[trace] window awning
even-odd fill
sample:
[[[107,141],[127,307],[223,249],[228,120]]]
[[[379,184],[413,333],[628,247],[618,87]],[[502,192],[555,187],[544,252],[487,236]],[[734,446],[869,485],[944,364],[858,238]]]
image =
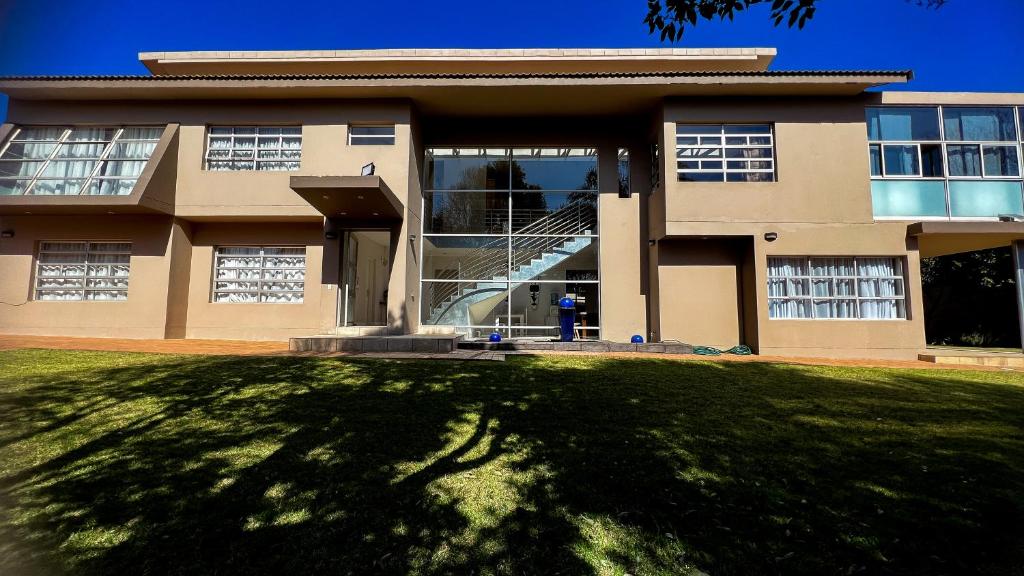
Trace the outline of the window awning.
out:
[[[923,221],[908,225],[907,237],[917,237],[920,256],[925,258],[1009,246],[1013,241],[1024,240],[1024,222],[980,221]]]
[[[375,222],[389,222],[402,220],[404,207],[401,202],[379,176],[291,176],[290,187],[300,196],[327,218],[342,220],[353,220]]]

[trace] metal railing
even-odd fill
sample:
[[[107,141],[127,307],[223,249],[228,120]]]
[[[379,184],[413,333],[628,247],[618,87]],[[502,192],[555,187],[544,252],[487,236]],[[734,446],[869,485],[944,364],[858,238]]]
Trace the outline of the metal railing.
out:
[[[572,236],[578,236],[594,229],[596,222],[596,208],[591,201],[576,201],[565,205],[557,210],[516,230],[513,236],[495,239],[473,250],[460,260],[456,268],[440,273],[437,279],[442,280],[510,278],[513,271],[573,240]],[[453,295],[459,292],[473,289],[478,282],[461,283],[452,282],[448,283],[437,283],[429,303],[433,313]],[[510,262],[508,247],[508,241],[512,242]]]

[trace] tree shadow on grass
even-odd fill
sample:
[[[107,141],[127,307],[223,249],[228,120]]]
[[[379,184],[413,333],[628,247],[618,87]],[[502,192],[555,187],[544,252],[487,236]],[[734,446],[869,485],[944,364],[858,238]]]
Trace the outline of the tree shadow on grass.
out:
[[[532,358],[500,363],[392,362],[305,358],[168,357],[61,352],[66,369],[31,368],[55,353],[28,351],[9,354],[14,376],[0,376],[0,503],[0,572],[149,573],[335,573],[514,574],[683,573],[695,567],[711,574],[1012,574],[1024,556],[1024,389],[1001,374],[826,369],[770,364],[687,363],[653,360]]]

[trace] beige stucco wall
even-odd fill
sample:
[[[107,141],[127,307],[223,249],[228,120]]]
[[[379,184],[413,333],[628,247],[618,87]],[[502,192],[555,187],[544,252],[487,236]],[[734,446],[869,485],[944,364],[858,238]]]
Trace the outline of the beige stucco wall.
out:
[[[666,193],[665,200],[665,218],[667,222],[779,222],[829,223],[836,222],[863,223],[872,222],[867,141],[863,101],[858,98],[815,99],[797,98],[781,99],[760,98],[756,99],[732,99],[669,101],[665,103],[664,124]],[[755,183],[721,183],[679,182],[676,177],[675,136],[677,123],[774,123],[777,178],[775,182]]]
[[[189,282],[188,314],[185,332],[185,338],[213,338],[259,340],[282,340],[295,336],[307,336],[319,333],[322,322],[333,323],[335,318],[336,288],[332,285],[323,285],[321,281],[322,245],[322,227],[317,223],[201,223],[193,226],[192,239],[192,255]],[[304,246],[306,250],[306,270],[304,299],[302,303],[215,303],[211,299],[214,251],[220,245]],[[330,302],[329,306],[322,306],[322,302]]]
[[[168,313],[167,296],[170,283],[168,249],[170,241],[172,221],[171,217],[131,216],[26,216],[1,216],[2,229],[14,231],[14,238],[0,240],[0,333],[15,334],[147,338],[164,338]],[[32,301],[32,286],[38,243],[42,240],[57,240],[123,241],[132,243],[128,297],[126,301],[113,302],[83,301]]]
[[[724,240],[665,240],[659,243],[658,258],[660,293],[664,295],[664,304],[660,309],[660,341],[672,341],[723,348],[729,348],[743,342],[742,319],[739,292],[742,260],[740,248],[736,243]]]

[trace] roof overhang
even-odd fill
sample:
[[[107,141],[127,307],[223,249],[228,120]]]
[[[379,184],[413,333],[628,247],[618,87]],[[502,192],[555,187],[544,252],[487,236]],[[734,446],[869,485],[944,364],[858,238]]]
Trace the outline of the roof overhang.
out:
[[[957,221],[924,221],[908,225],[907,236],[917,238],[920,256],[925,258],[1009,246],[1013,241],[1024,240],[1024,222],[1005,222],[985,221],[979,222]]]
[[[494,73],[661,72],[725,70],[740,71],[765,71],[777,53],[774,48],[669,48],[569,49],[555,48],[551,49],[387,49],[365,50],[144,52],[139,54],[139,60],[155,75],[228,74],[351,74],[370,73],[404,74],[416,73]]]
[[[905,83],[912,77],[908,71],[832,71],[826,72],[770,71],[766,72],[708,72],[560,74],[441,74],[391,75],[381,74],[328,76],[306,75],[217,76],[17,77],[0,78],[0,90],[16,100],[180,100],[247,99],[411,99],[424,114],[451,115],[547,115],[626,114],[647,112],[665,98],[723,96],[853,96],[880,85]]]
[[[324,216],[335,220],[386,223],[400,221],[403,217],[404,208],[401,202],[379,176],[291,176],[290,185],[293,190]]]

